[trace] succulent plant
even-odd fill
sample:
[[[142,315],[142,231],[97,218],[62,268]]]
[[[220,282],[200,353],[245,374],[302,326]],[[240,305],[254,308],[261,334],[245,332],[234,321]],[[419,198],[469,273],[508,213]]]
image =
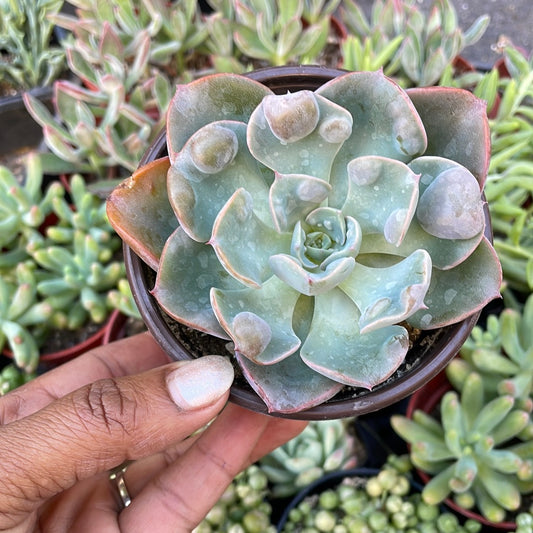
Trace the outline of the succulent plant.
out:
[[[59,14],[51,18],[57,25],[71,32],[74,38],[65,43],[69,54],[77,54],[79,61],[84,61],[104,67],[106,61],[94,46],[95,41],[107,43],[103,51],[115,55],[118,50],[123,50],[127,58],[135,57],[139,47],[144,50],[147,42],[146,59],[150,64],[165,67],[177,74],[182,73],[187,66],[188,56],[203,43],[207,35],[207,31],[200,15],[198,0],[181,0],[173,2],[167,2],[163,0],[127,0],[106,5],[97,0],[74,0],[70,2],[76,9],[75,15]],[[106,32],[109,36],[102,42],[102,37]]]
[[[25,250],[30,241],[41,240],[38,230],[48,216],[52,213],[54,200],[66,194],[63,188],[58,182],[51,184],[43,194],[43,174],[40,159],[36,154],[30,153],[25,160],[25,172],[23,178],[18,179],[8,167],[0,166],[0,247],[2,247],[2,258],[0,262],[0,268],[13,266],[28,257]],[[10,254],[8,250],[14,250],[14,254]]]
[[[250,59],[263,60],[268,65],[284,65],[291,62],[314,63],[326,44],[329,32],[330,22],[330,9],[322,11],[319,17],[310,7],[304,0],[294,0],[289,2],[282,0],[243,0],[235,4],[235,15],[236,25],[234,33],[234,39],[235,43],[242,53]],[[306,27],[304,15],[306,11],[312,20]],[[329,1],[333,8],[339,3]]]
[[[467,520],[462,526],[457,517],[450,512],[441,510],[438,505],[425,503],[411,484],[409,471],[396,467],[397,462],[405,463],[405,457],[392,457],[379,471],[353,470],[336,486],[329,488],[331,480],[322,491],[318,486],[318,492],[313,492],[291,509],[287,521],[281,529],[282,533],[302,532],[317,533],[321,532],[350,533],[394,532],[451,533],[478,533],[481,529],[481,524],[473,520]]]
[[[206,26],[208,30],[208,35],[205,44],[216,72],[231,72],[240,74],[245,72],[246,67],[241,60],[233,38],[233,33],[227,29],[232,28],[235,23],[234,19],[226,17],[222,11],[216,11],[206,18]]]
[[[510,533],[533,533],[533,515],[529,512],[522,512],[517,515],[516,522],[517,527],[515,531]]]
[[[55,327],[73,329],[79,327],[89,319],[96,323],[104,322],[109,313],[106,297],[108,291],[116,287],[120,279],[125,279],[125,269],[122,261],[101,261],[102,247],[94,237],[79,230],[75,230],[71,249],[56,245],[45,246],[33,252],[32,256],[40,267],[46,270],[40,277],[37,284],[37,292],[51,301],[54,308],[54,314],[51,319]],[[107,256],[107,247],[103,251]]]
[[[45,141],[54,156],[46,160],[46,169],[50,172],[91,172],[100,177],[106,177],[122,168],[129,172],[134,170],[139,159],[163,125],[161,117],[167,107],[171,94],[170,73],[162,70],[161,61],[175,76],[178,65],[167,66],[181,49],[180,30],[195,34],[191,47],[201,35],[205,38],[207,30],[191,30],[186,20],[197,9],[196,2],[187,1],[168,4],[156,0],[123,2],[115,8],[106,9],[100,2],[80,0],[72,3],[78,7],[77,16],[59,14],[53,18],[55,22],[72,31],[72,35],[61,43],[66,51],[68,68],[78,81],[62,80],[54,84],[54,111],[50,111],[31,95],[24,95],[25,105],[32,116],[42,127]],[[161,35],[168,35],[174,31],[174,41],[159,41]]]
[[[53,312],[52,304],[48,301],[40,299],[37,290],[37,283],[33,266],[24,262],[18,264],[10,276],[0,276],[0,351],[6,348],[11,350],[15,364],[27,374],[35,373],[39,360],[39,341],[37,337],[37,332],[33,328],[45,327]]]
[[[37,374],[30,374],[23,372],[13,363],[10,363],[3,367],[0,373],[0,396],[4,395],[34,378]]]
[[[107,218],[105,202],[90,190],[82,176],[74,173],[70,178],[68,184],[68,195],[59,195],[52,200],[52,211],[57,218],[54,223],[46,228],[46,235],[54,244],[66,244],[73,243],[76,231],[80,231],[90,235],[102,246],[98,259],[103,262],[109,261],[121,246],[120,240],[109,223]]]
[[[121,309],[130,316],[138,317],[138,312],[126,281],[124,263],[117,254],[120,250],[121,241],[108,222],[104,202],[89,191],[81,175],[72,175],[68,191],[56,180],[46,186],[43,182],[43,170],[40,156],[32,152],[25,157],[25,172],[16,177],[7,167],[0,167],[0,245],[2,249],[0,256],[0,349],[11,350],[16,367],[26,376],[32,375],[38,364],[41,352],[53,329],[75,328],[87,325],[90,317],[94,323],[102,322],[115,309]]]
[[[491,98],[494,92],[499,92],[501,96],[495,115],[490,122],[492,146],[492,156],[486,188],[486,195],[489,205],[494,231],[494,243],[503,268],[505,287],[526,295],[533,292],[533,206],[532,202],[533,178],[533,166],[531,162],[533,155],[533,59],[526,59],[522,53],[510,44],[502,45],[505,63],[512,77],[498,77],[494,74],[486,74],[487,81],[481,79],[479,87],[483,82]]]
[[[416,0],[377,0],[373,3],[371,17],[367,18],[363,10],[355,0],[346,0],[341,9],[341,15],[350,33],[363,41],[368,40],[374,50],[385,51],[398,37],[402,36],[402,44],[385,69],[388,74],[398,77],[402,85],[429,86],[438,82],[446,67],[461,53],[464,48],[473,44],[479,40],[487,28],[490,18],[486,15],[480,16],[464,33],[458,25],[456,10],[450,0],[435,0],[428,16],[418,6]]]
[[[403,362],[409,346],[409,333],[402,323],[421,329],[433,329],[462,320],[499,295],[501,272],[494,250],[484,235],[482,188],[488,160],[488,132],[484,104],[466,91],[445,88],[413,89],[406,93],[380,72],[344,73],[316,90],[277,95],[261,84],[243,76],[216,74],[179,87],[167,114],[168,157],[142,167],[111,194],[108,204],[108,218],[119,234],[158,275],[153,294],[167,314],[191,327],[234,342],[235,356],[247,380],[272,412],[297,412],[330,399],[346,385],[370,389],[389,378]],[[454,118],[447,112],[454,105]]]
[[[415,466],[432,476],[422,491],[422,498],[428,503],[436,504],[453,495],[457,504],[467,509],[476,507],[484,517],[493,522],[500,522],[504,520],[508,511],[515,511],[520,508],[523,494],[530,492],[533,488],[533,476],[531,442],[516,443],[516,439],[529,423],[530,413],[518,407],[512,395],[502,395],[486,402],[482,376],[473,370],[467,375],[460,395],[454,390],[447,391],[439,402],[440,420],[419,409],[414,411],[411,419],[401,415],[394,415],[391,419],[392,426],[401,437],[411,444],[410,457]]]
[[[320,477],[329,472],[351,468],[355,467],[356,459],[353,436],[348,432],[347,421],[335,420],[327,421],[311,421],[299,435],[270,453],[259,461],[259,466],[266,475],[271,484],[271,494],[275,497],[285,497],[294,494]]]
[[[456,390],[463,390],[470,372],[476,370],[482,377],[486,400],[501,395],[511,395],[515,400],[515,405],[531,413],[533,409],[533,335],[531,329],[533,322],[533,296],[530,296],[521,311],[509,308],[504,309],[499,316],[489,314],[486,327],[476,326],[460,351],[460,357],[451,361],[446,370],[448,378]],[[520,432],[519,437],[525,440],[533,439],[533,420]]]
[[[217,503],[208,513],[202,522],[194,529],[192,533],[275,533],[276,529],[271,522],[271,516],[272,510],[271,506],[266,500],[268,493],[268,480],[266,476],[258,466],[254,464],[236,476]]]
[[[117,173],[117,167],[132,171],[141,155],[160,129],[160,112],[167,107],[170,94],[170,82],[160,74],[137,84],[124,84],[123,77],[106,73],[98,76],[98,88],[86,89],[67,80],[57,81],[54,85],[55,97],[53,114],[37,99],[27,92],[24,96],[24,103],[29,113],[42,127],[45,142],[56,158],[47,160],[46,171],[59,173],[67,171],[91,172],[99,177],[108,178],[110,173]],[[117,59],[123,75],[127,75],[119,59]],[[114,64],[109,58],[109,64]]]
[[[28,89],[49,85],[57,78],[64,68],[65,64],[65,53],[59,46],[53,46],[51,42],[53,25],[48,16],[58,12],[63,4],[63,0],[1,0],[0,5],[0,81],[7,83],[18,89]]]

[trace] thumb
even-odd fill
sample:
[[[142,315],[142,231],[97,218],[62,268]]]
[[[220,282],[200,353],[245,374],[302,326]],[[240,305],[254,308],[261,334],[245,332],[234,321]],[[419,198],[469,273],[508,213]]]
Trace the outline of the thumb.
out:
[[[138,375],[97,381],[53,402],[36,413],[0,428],[0,469],[3,473],[0,515],[13,509],[23,513],[32,511],[48,498],[68,488],[76,482],[111,468],[129,459],[135,459],[156,453],[185,438],[209,422],[225,405],[234,376],[231,362],[220,356],[206,356],[195,360],[176,362]]]

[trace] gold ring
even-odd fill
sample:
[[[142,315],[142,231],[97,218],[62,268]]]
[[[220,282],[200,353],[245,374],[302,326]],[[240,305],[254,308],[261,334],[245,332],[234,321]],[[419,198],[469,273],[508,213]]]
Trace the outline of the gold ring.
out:
[[[127,469],[131,461],[127,461],[110,471],[109,476],[109,480],[115,485],[120,501],[119,503],[122,505],[122,509],[126,508],[132,503],[132,499],[127,489],[125,482],[124,476]]]

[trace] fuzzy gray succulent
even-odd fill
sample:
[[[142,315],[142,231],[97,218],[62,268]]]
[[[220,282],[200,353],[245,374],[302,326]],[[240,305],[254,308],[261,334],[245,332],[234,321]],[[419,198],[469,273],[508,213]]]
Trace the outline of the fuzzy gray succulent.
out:
[[[499,295],[501,270],[494,250],[486,237],[482,192],[488,165],[488,127],[484,103],[464,90],[434,87],[404,90],[380,72],[358,72],[341,75],[316,90],[278,95],[248,77],[231,74],[212,75],[178,87],[167,115],[168,157],[144,166],[112,193],[108,203],[108,217],[119,234],[158,275],[153,294],[166,313],[188,326],[233,341],[235,356],[247,380],[273,412],[297,412],[330,399],[346,385],[371,389],[391,376],[403,362],[409,347],[407,324],[418,329],[434,329],[462,320]]]

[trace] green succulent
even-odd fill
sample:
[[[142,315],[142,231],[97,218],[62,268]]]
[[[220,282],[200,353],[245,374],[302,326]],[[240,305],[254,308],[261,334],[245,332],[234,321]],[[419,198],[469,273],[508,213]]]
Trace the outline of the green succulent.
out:
[[[234,27],[235,23],[234,19],[227,18],[222,11],[216,11],[206,18],[206,26],[208,30],[208,38],[206,39],[205,46],[210,57],[216,72],[230,72],[242,74],[246,69],[241,56],[236,47],[232,31],[227,30]]]
[[[503,268],[505,287],[526,295],[533,292],[533,196],[533,105],[533,61],[526,59],[520,51],[509,44],[502,45],[505,63],[512,77],[498,77],[492,73],[486,75],[487,81],[482,80],[484,93],[488,93],[488,98],[494,99],[494,93],[499,92],[501,96],[494,118],[490,122],[492,149],[492,155],[486,187],[486,194],[494,230],[494,244]]]
[[[161,128],[160,117],[161,111],[167,107],[170,94],[170,83],[163,75],[159,74],[138,84],[125,85],[123,76],[106,73],[98,74],[98,86],[92,90],[81,87],[67,80],[57,81],[55,87],[54,111],[50,112],[40,101],[27,92],[23,97],[26,108],[34,119],[43,129],[44,140],[53,155],[45,159],[46,169],[49,173],[76,172],[90,172],[101,178],[108,178],[119,167],[131,171],[136,167],[137,161]],[[120,66],[122,75],[127,75],[118,57],[115,64]],[[109,57],[109,65],[114,64]]]
[[[19,262],[28,258],[26,248],[43,240],[38,232],[39,228],[53,211],[53,204],[56,199],[64,196],[65,191],[59,182],[54,182],[44,190],[42,165],[38,155],[31,153],[25,159],[25,172],[22,178],[17,178],[9,168],[0,165],[0,246],[2,250],[0,261],[0,269],[13,267]]]
[[[425,503],[418,492],[411,487],[410,472],[396,466],[398,462],[405,464],[405,458],[392,456],[380,470],[376,471],[353,470],[335,487],[312,493],[291,510],[281,533],[303,532],[314,533],[326,532],[343,533],[399,532],[415,533],[478,533],[481,529],[481,524],[473,520],[466,520],[464,524],[460,524],[459,519],[450,512],[441,510],[438,505]]]
[[[37,283],[38,292],[51,301],[55,311],[52,321],[56,327],[74,329],[79,327],[89,319],[97,324],[103,322],[109,314],[106,297],[108,291],[114,289],[120,280],[125,278],[125,267],[122,261],[101,261],[102,254],[108,255],[107,247],[103,248],[94,237],[79,230],[75,230],[71,249],[56,245],[45,246],[35,251],[32,255],[38,265],[44,269]]]
[[[12,352],[15,365],[27,374],[35,373],[39,360],[39,351],[40,337],[53,313],[53,309],[50,302],[39,297],[37,290],[37,282],[33,264],[24,262],[18,264],[9,276],[3,275],[0,279],[0,351],[7,348]]]
[[[467,375],[460,394],[454,390],[447,391],[438,404],[440,419],[435,418],[420,409],[414,411],[411,418],[395,414],[391,419],[391,423],[396,432],[406,441],[411,444],[410,457],[415,466],[432,476],[422,491],[422,498],[428,503],[436,504],[453,495],[457,504],[464,508],[477,508],[485,518],[493,522],[502,522],[509,512],[519,510],[522,500],[522,496],[533,489],[533,470],[531,441],[517,443],[516,439],[530,422],[530,412],[521,408],[512,395],[502,395],[490,400],[486,398],[482,376],[473,370]]]
[[[25,172],[18,178],[6,167],[0,167],[0,245],[2,249],[0,256],[0,348],[11,350],[16,367],[26,375],[32,375],[38,365],[40,352],[52,329],[75,328],[87,323],[89,316],[94,323],[103,321],[113,309],[121,309],[130,316],[139,316],[125,277],[125,265],[116,254],[120,251],[121,242],[107,220],[105,203],[89,191],[81,175],[72,175],[68,193],[57,180],[45,187],[41,156],[31,152],[25,159]]]
[[[386,74],[398,77],[402,86],[429,86],[438,82],[448,65],[466,48],[479,40],[488,26],[490,19],[487,15],[480,16],[465,32],[458,25],[456,10],[450,0],[435,0],[428,16],[418,6],[416,0],[377,0],[373,2],[371,15],[369,19],[355,0],[346,0],[341,9],[341,16],[351,34],[362,42],[361,50],[365,50],[365,57],[369,57],[369,52],[374,51],[373,66],[384,66]],[[344,59],[344,68],[362,68],[361,57],[352,41],[351,47],[352,53]],[[397,47],[399,38],[402,46]],[[395,46],[397,50],[393,53]]]
[[[37,374],[31,373],[29,374],[20,370],[15,364],[10,363],[3,367],[0,373],[0,396],[4,395],[34,378]]]
[[[175,60],[176,54],[182,53],[179,27],[193,40],[185,46],[196,46],[198,38],[205,39],[206,31],[189,25],[189,18],[195,16],[196,2],[189,1],[168,3],[155,0],[123,2],[115,8],[90,0],[80,0],[73,3],[78,9],[75,16],[60,14],[53,18],[56,23],[71,31],[72,35],[61,44],[66,51],[68,68],[83,85],[66,79],[54,83],[54,108],[52,112],[30,94],[24,95],[24,102],[30,114],[42,128],[45,142],[52,153],[45,158],[46,170],[51,173],[72,172],[91,172],[102,178],[109,178],[122,169],[130,172],[134,170],[139,159],[162,127],[162,116],[167,108],[171,94],[171,76],[176,76],[177,65],[168,66]],[[166,72],[161,64],[166,64]]]
[[[109,223],[107,218],[105,202],[90,190],[82,176],[78,173],[70,176],[68,184],[68,195],[59,195],[52,200],[52,211],[57,218],[53,225],[47,226],[46,235],[54,244],[66,244],[73,243],[76,231],[81,231],[92,236],[102,247],[99,257],[99,261],[109,261],[120,247],[120,240]]]
[[[207,30],[200,15],[198,0],[181,0],[170,2],[163,0],[124,0],[120,2],[105,4],[98,0],[71,0],[71,4],[76,7],[76,15],[60,14],[52,18],[57,25],[71,32],[75,38],[64,44],[70,54],[79,56],[74,62],[89,63],[105,69],[106,59],[102,52],[114,55],[122,50],[128,60],[137,57],[138,50],[142,49],[147,61],[152,65],[168,69],[176,74],[180,74],[187,68],[188,56],[203,43],[207,35]],[[93,45],[102,42],[101,52]],[[92,76],[86,70],[85,75]]]
[[[301,433],[260,460],[259,465],[271,483],[271,492],[274,497],[284,497],[292,495],[328,472],[355,467],[356,461],[354,439],[347,429],[347,422],[339,420],[329,421],[311,421]]]
[[[153,294],[165,311],[175,319],[204,332],[233,341],[236,359],[248,381],[272,412],[296,412],[326,401],[346,386],[370,389],[389,378],[403,362],[409,346],[409,333],[402,323],[421,329],[433,329],[460,321],[500,294],[501,270],[492,246],[484,236],[485,222],[481,192],[488,163],[488,131],[484,104],[464,90],[435,87],[412,89],[407,93],[380,72],[344,73],[316,90],[277,95],[258,82],[235,74],[216,74],[178,87],[167,115],[167,142],[169,157],[142,167],[109,196],[108,217],[120,236],[158,274]],[[455,107],[458,123],[447,110]],[[459,204],[461,216],[452,215]]]
[[[517,515],[516,522],[517,527],[515,531],[510,533],[533,533],[533,515],[529,512],[522,512]]]
[[[194,529],[192,533],[275,533],[276,529],[271,522],[272,509],[266,498],[268,494],[268,478],[257,465],[252,465],[236,476],[217,503],[208,513],[202,522]]]
[[[235,3],[235,16],[236,24],[234,32],[234,42],[245,57],[265,61],[267,65],[284,65],[292,62],[307,63],[314,63],[326,44],[330,28],[329,8],[319,14],[310,5],[302,0],[246,0]],[[306,12],[311,21],[308,26],[304,26]],[[335,7],[338,1],[330,2],[331,7]]]
[[[489,314],[486,327],[476,326],[460,351],[460,357],[451,361],[446,370],[448,378],[457,390],[463,390],[470,371],[477,371],[482,377],[487,399],[493,398],[499,395],[509,395],[514,398],[517,406],[529,412],[533,412],[533,335],[531,329],[533,322],[533,296],[529,296],[522,311],[507,308],[498,316]],[[532,420],[519,436],[524,439],[531,439],[533,435],[533,422]]]
[[[48,17],[58,12],[63,4],[63,0],[0,0],[0,81],[10,84],[19,89],[29,89],[41,86],[48,86],[58,77],[65,67],[65,53],[60,47],[51,45],[52,38],[53,24]]]

